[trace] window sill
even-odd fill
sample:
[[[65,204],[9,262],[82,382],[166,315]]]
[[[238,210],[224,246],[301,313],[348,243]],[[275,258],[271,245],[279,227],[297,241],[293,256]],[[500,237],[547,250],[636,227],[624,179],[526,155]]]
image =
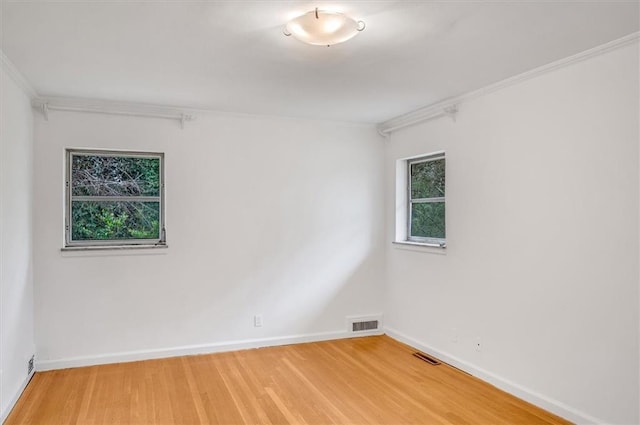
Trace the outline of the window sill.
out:
[[[65,247],[61,248],[62,257],[104,256],[133,255],[162,255],[167,253],[168,245],[122,245],[100,246],[79,246]]]
[[[392,241],[394,248],[404,250],[443,255],[446,255],[446,246],[441,246],[437,244],[424,243],[408,241]]]

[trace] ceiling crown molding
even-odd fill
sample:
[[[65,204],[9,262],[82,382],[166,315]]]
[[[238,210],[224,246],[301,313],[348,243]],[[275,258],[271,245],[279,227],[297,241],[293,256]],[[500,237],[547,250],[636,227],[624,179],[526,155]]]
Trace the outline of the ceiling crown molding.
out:
[[[14,81],[25,93],[28,97],[32,99],[37,97],[37,93],[28,81],[8,58],[1,49],[0,52],[0,66]]]
[[[45,120],[49,120],[49,111],[64,111],[97,113],[130,116],[156,118],[176,120],[180,122],[181,128],[184,128],[184,123],[195,120],[195,115],[190,110],[174,107],[123,102],[117,102],[93,99],[62,98],[56,97],[52,98],[42,97],[38,97],[32,100],[32,106],[40,110],[44,114]]]
[[[398,116],[378,124],[378,132],[385,137],[397,130],[422,122],[445,116],[451,116],[455,119],[455,112],[457,112],[458,105],[466,101],[479,97],[556,70],[587,59],[592,58],[631,44],[636,43],[640,40],[640,32],[636,32],[596,47],[533,69],[476,90],[432,104],[414,111]]]

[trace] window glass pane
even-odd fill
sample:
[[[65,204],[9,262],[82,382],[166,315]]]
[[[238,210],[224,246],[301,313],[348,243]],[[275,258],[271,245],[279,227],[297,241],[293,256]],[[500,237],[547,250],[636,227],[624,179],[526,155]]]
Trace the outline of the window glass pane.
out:
[[[160,211],[160,202],[112,202],[72,201],[72,240],[102,240],[125,239],[160,239],[159,223]]]
[[[445,202],[431,202],[429,203],[416,203],[412,204],[411,217],[411,230],[410,235],[413,237],[423,237],[445,239]]]
[[[129,157],[118,157],[94,155],[87,156],[83,155],[72,155],[71,159],[72,173],[72,196],[160,196],[160,158]]]
[[[410,164],[411,186],[411,199],[423,198],[445,197],[445,158],[436,160]]]

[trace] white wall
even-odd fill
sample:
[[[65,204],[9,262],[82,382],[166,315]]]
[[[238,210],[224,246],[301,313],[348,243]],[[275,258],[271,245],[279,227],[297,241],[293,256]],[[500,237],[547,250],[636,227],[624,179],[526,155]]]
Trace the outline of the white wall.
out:
[[[340,123],[203,113],[181,130],[177,122],[168,120],[53,111],[47,121],[36,113],[35,196],[36,328],[39,369],[155,355],[151,351],[204,344],[203,352],[221,343],[231,349],[244,340],[306,335],[316,338],[344,336],[346,316],[382,312],[383,250],[383,143],[373,127]],[[64,148],[79,147],[160,151],[166,153],[167,250],[89,253],[61,252],[63,237],[63,184]],[[264,327],[253,328],[253,314],[263,314]]]
[[[463,103],[455,123],[447,119],[434,120],[393,133],[386,151],[388,277],[386,323],[392,333],[429,349],[488,379],[577,420],[594,419],[611,423],[639,423],[638,258],[639,94],[638,43],[628,46]],[[445,149],[447,157],[447,246],[445,255],[407,250],[390,244],[394,234],[395,160]],[[481,353],[474,350],[474,338],[481,337],[483,347]]]
[[[639,422],[639,249],[638,48],[635,44],[464,103],[455,123],[444,118],[395,132],[384,148],[373,128],[339,123],[204,113],[181,131],[176,121],[53,111],[48,122],[36,114],[35,192],[36,336],[39,364],[50,367],[164,355],[179,346],[187,350],[267,344],[301,334],[313,338],[344,336],[345,316],[382,312],[391,334],[426,348],[494,382],[574,420],[589,419],[617,423]],[[86,253],[63,252],[63,168],[65,147],[91,147],[166,152],[168,250]],[[396,159],[440,150],[447,151],[448,247],[443,255],[392,246]],[[264,328],[253,328],[253,314],[264,315]],[[474,351],[475,338],[482,337],[483,351]],[[3,197],[6,186],[3,136]]]
[[[0,62],[0,281],[0,422],[6,417],[26,382],[28,361],[35,352],[34,343],[32,253],[32,199],[33,119],[29,98],[6,72]]]

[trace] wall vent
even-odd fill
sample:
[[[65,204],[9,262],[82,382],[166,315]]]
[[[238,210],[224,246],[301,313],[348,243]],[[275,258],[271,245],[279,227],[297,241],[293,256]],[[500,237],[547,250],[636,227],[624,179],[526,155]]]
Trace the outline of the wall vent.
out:
[[[34,355],[32,355],[28,362],[27,372],[28,376],[34,369]]]
[[[370,316],[353,316],[347,317],[347,329],[349,333],[358,334],[363,334],[367,335],[372,334],[381,334],[382,328],[382,315],[372,315]]]
[[[376,320],[370,320],[372,321],[353,322],[352,325],[352,331],[355,332],[365,331],[372,330],[377,330],[379,327],[379,322]]]

